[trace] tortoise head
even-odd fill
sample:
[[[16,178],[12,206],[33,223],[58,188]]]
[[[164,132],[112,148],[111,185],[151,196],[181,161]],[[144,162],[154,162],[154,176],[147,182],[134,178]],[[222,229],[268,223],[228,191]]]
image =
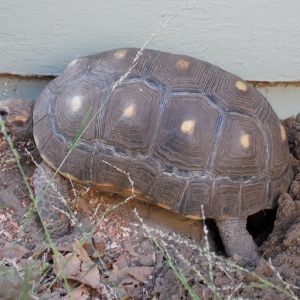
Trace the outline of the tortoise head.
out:
[[[0,102],[0,117],[4,122],[6,131],[12,134],[17,137],[22,138],[32,138],[33,134],[33,108],[35,102],[31,100],[21,99],[8,99]]]

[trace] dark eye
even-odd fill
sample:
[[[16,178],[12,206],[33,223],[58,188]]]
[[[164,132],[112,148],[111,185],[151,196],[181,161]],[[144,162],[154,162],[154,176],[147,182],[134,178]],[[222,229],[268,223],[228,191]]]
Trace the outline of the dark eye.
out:
[[[17,121],[13,121],[12,124],[15,126],[20,127],[24,125],[24,122],[19,120],[15,120]]]
[[[1,118],[5,118],[8,114],[5,110],[0,110],[0,116]]]

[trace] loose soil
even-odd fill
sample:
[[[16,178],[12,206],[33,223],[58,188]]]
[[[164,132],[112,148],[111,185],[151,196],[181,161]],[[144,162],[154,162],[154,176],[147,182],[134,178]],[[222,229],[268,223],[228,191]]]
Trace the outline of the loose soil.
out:
[[[87,261],[97,266],[96,275],[83,281],[80,276],[74,275],[75,270],[68,278],[68,269],[64,269],[75,300],[76,299],[193,299],[189,286],[194,294],[194,298],[205,299],[300,299],[300,119],[290,118],[283,121],[287,133],[290,151],[290,158],[295,176],[289,192],[280,197],[277,211],[263,211],[249,217],[247,227],[259,247],[261,257],[256,266],[244,266],[237,255],[227,259],[216,225],[213,220],[205,220],[205,227],[202,221],[191,220],[159,207],[133,199],[128,201],[118,195],[93,191],[76,184],[73,190],[69,192],[68,202],[73,209],[74,216],[70,225],[70,234],[53,241],[57,247],[61,259],[68,253],[74,253],[80,263],[78,268],[82,272]],[[0,142],[0,256],[6,270],[15,270],[10,277],[0,272],[5,280],[0,281],[0,299],[17,299],[20,294],[15,289],[8,289],[7,284],[16,285],[18,281],[22,290],[22,268],[29,263],[37,265],[47,264],[50,268],[47,273],[35,275],[34,281],[39,281],[35,286],[31,277],[28,284],[35,287],[35,293],[31,293],[29,299],[70,299],[64,280],[56,280],[58,262],[53,257],[48,242],[45,242],[41,224],[36,214],[30,215],[32,205],[27,188],[15,162],[12,154],[3,136]],[[26,149],[30,152],[36,162],[41,161],[33,142],[29,140],[15,140],[14,143],[20,157],[25,175],[31,185],[32,175],[36,167],[31,157],[27,154]],[[10,254],[8,250],[15,241],[17,245]],[[84,247],[79,247],[75,239],[80,240]],[[95,229],[89,237],[85,232],[89,232],[91,228]],[[183,283],[178,279],[178,275],[185,279]],[[100,282],[92,282],[98,275]]]

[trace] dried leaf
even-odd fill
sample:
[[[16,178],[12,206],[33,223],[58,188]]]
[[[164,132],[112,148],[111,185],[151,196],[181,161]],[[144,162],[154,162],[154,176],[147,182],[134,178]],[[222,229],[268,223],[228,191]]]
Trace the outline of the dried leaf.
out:
[[[7,242],[6,242],[3,248],[0,249],[0,260],[6,257],[11,259],[16,258],[20,258],[24,255],[29,252],[28,250],[21,246],[20,245]]]
[[[128,259],[127,258],[126,254],[121,254],[118,258],[116,263],[115,264],[118,268],[120,270],[124,268],[129,267]]]
[[[111,263],[106,263],[106,265],[105,265],[107,270],[112,269],[113,268],[113,264]]]
[[[83,246],[82,246],[87,253],[89,257],[90,256],[93,255],[94,252],[94,248],[88,240]]]
[[[33,251],[32,256],[34,258],[38,257],[38,258],[43,260],[44,261],[48,261],[52,259],[53,251],[51,248],[47,247],[41,249],[41,248],[36,251]],[[64,254],[67,252],[73,252],[73,249],[72,244],[67,244],[69,245],[57,246],[56,245],[56,249],[60,252]]]
[[[45,261],[49,261],[51,258],[50,259],[49,254],[53,255],[51,248],[50,250],[47,246],[47,248],[44,248],[40,249],[40,248],[36,250],[33,250],[31,255],[33,258],[37,258],[35,257],[42,259],[42,257]]]
[[[124,284],[130,284],[130,283],[134,284],[138,284],[139,282],[135,280],[132,276],[128,274],[127,269],[127,268],[120,270],[118,268],[114,263],[113,265],[113,269],[110,274],[109,279],[109,281],[113,281],[117,283]]]
[[[69,244],[58,246],[56,246],[56,249],[60,252],[72,252],[73,250],[72,244],[70,242]]]
[[[139,280],[138,282],[135,278],[128,274],[128,276],[126,278],[122,279],[120,283],[118,284],[122,286],[123,285],[127,285],[125,286],[132,285],[139,285]]]
[[[117,266],[114,263],[112,272],[110,273],[109,280],[112,281],[119,283],[123,285],[132,283],[133,284],[137,284],[140,282],[146,283],[147,279],[148,276],[154,272],[154,267],[129,267],[119,270]]]
[[[62,300],[67,300],[71,299],[82,300],[90,299],[91,296],[89,292],[89,290],[91,289],[84,286],[82,287],[80,287],[72,291],[71,291],[70,295],[67,295],[62,298]]]
[[[131,255],[135,256],[139,256],[140,255],[135,252],[133,247],[130,241],[126,240],[124,240],[123,243],[125,251],[128,251]]]
[[[98,268],[95,264],[89,257],[86,252],[76,239],[73,244],[73,247],[75,254],[69,253],[64,256],[59,253],[59,260],[60,264],[63,269],[64,275],[69,279],[73,279],[85,284],[94,288],[100,287],[100,277]],[[61,274],[60,270],[59,265],[54,256],[53,255],[54,263],[54,271],[57,276]]]
[[[146,283],[147,279],[147,277],[153,273],[154,271],[154,267],[129,267],[131,268],[127,268],[127,272],[139,281],[145,283]]]
[[[77,201],[77,205],[78,209],[79,209],[85,212],[86,214],[91,215],[93,214],[93,212],[88,203],[84,198],[80,197],[78,197]]]
[[[129,295],[128,294],[128,293],[125,287],[116,287],[112,289],[114,290],[113,291],[120,297],[121,297],[121,300],[126,299],[127,296],[131,296]]]
[[[98,232],[93,237],[93,244],[96,251],[95,252],[93,255],[93,257],[100,257],[104,255],[105,251],[106,244],[105,240],[100,237]]]
[[[111,272],[109,277],[109,281],[112,281],[117,282],[123,279],[124,278],[128,277],[128,274],[126,270],[119,270],[117,266],[114,263],[113,266],[113,270]]]
[[[81,245],[77,239],[75,239],[72,245],[73,247],[73,249],[78,255],[84,264],[88,264],[93,265],[94,263],[89,257],[87,253]]]
[[[60,293],[58,293],[55,291],[53,292],[47,292],[43,294],[43,299],[59,300],[65,299],[63,297],[62,299]]]

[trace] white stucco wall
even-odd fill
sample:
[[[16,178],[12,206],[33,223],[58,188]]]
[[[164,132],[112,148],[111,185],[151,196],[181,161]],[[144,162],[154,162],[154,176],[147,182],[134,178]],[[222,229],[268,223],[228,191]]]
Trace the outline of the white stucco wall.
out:
[[[140,47],[169,17],[174,15],[187,2],[182,0],[125,0],[87,0],[83,1],[73,0],[51,0],[43,1],[1,0],[0,5],[0,18],[1,22],[0,33],[0,73],[7,73],[33,75],[59,74],[69,62],[78,55],[82,56],[114,48],[131,46]],[[300,16],[300,0],[254,0],[250,1],[230,0],[200,0],[194,2],[165,28],[149,47],[169,52],[186,54],[211,62],[248,80],[265,81],[300,81]]]
[[[280,119],[285,119],[292,116],[296,116],[300,111],[300,86],[294,85],[290,85],[282,84],[282,85],[267,87],[256,87],[256,89],[266,97],[277,114]]]
[[[170,22],[148,47],[168,52],[190,55],[210,62],[247,80],[256,81],[285,82],[285,84],[258,89],[266,96],[281,119],[300,113],[300,89],[296,84],[286,85],[300,80],[300,0],[253,0],[249,1],[231,0],[199,0],[193,2],[177,17]],[[139,47],[171,17],[188,3],[183,0],[84,0],[51,0],[43,1],[25,0],[1,0],[0,5],[0,74],[19,74],[27,76],[36,75],[58,75],[73,58],[116,48],[127,47]],[[39,80],[27,78],[0,76],[0,100],[10,97],[19,97],[35,99],[49,78]]]

